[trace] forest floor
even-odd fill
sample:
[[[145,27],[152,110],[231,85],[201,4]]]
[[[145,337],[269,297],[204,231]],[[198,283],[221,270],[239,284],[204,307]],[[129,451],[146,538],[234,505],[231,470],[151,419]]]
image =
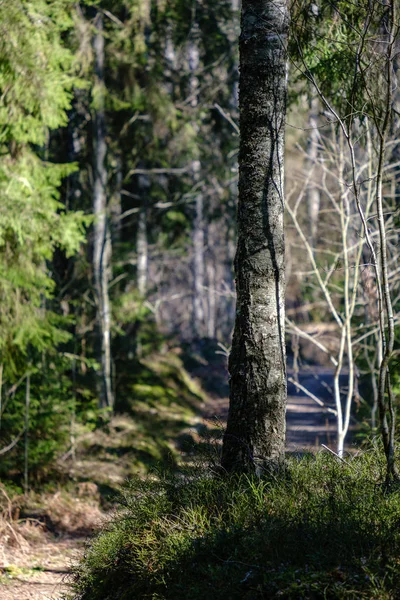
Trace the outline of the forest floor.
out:
[[[335,415],[328,409],[334,409],[333,396],[333,371],[328,368],[317,366],[301,369],[296,375],[292,370],[288,369],[288,379],[293,379],[311,394],[323,402],[325,406],[321,406],[301,389],[297,388],[294,383],[288,382],[286,452],[294,453],[314,452],[321,449],[323,444],[334,450],[337,430]],[[205,406],[203,416],[209,423],[214,420],[223,429],[228,415],[229,401],[227,397],[220,398],[213,396]],[[349,445],[352,438],[352,434],[355,430],[355,424],[351,423],[347,441]]]
[[[46,516],[50,515],[51,528],[41,527],[35,529],[35,511],[32,511],[32,519],[21,526],[28,528],[28,534],[17,527],[12,531],[11,525],[5,527],[0,544],[0,600],[60,600],[68,590],[68,578],[72,564],[82,553],[85,540],[107,514],[113,504],[108,501],[101,506],[99,492],[109,479],[108,485],[116,489],[129,473],[126,468],[127,460],[122,456],[118,464],[118,452],[110,455],[110,438],[116,446],[120,435],[124,442],[129,425],[125,416],[116,418],[104,440],[97,438],[96,443],[107,447],[108,454],[99,456],[94,461],[88,449],[78,463],[75,480],[87,479],[87,484],[79,484],[67,492],[59,491],[44,500]],[[322,443],[332,447],[335,437],[335,417],[326,410],[330,405],[332,377],[332,371],[320,367],[302,371],[296,375],[298,382],[327,404],[322,408],[302,391],[298,392],[292,383],[288,386],[287,451],[291,453],[313,452],[321,448]],[[228,410],[228,399],[211,393],[207,402],[202,405],[202,415],[183,423],[183,434],[177,444],[177,452],[185,458],[185,442],[197,442],[205,432],[210,435],[219,447]],[[97,474],[96,484],[90,483],[90,472]],[[83,489],[81,485],[88,485],[88,490]],[[206,371],[210,377],[210,368]]]
[[[5,565],[2,570],[3,574],[0,581],[0,600],[49,600],[62,598],[63,594],[68,591],[68,577],[70,573],[70,565],[81,555],[85,540],[83,536],[65,537],[56,537],[51,534],[43,534],[42,539],[23,547],[15,547],[2,552]]]
[[[108,514],[100,507],[100,499],[97,486],[89,481],[64,489],[60,488],[57,492],[30,493],[28,497],[16,496],[10,499],[4,487],[0,486],[1,498],[6,500],[0,519],[0,600],[50,600],[63,598],[68,589],[68,581],[73,565],[83,553],[85,542],[99,527]]]

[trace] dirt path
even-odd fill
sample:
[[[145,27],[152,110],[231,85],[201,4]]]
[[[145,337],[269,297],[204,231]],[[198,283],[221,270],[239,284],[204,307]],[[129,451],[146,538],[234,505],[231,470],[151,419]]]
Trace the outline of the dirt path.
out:
[[[287,425],[286,448],[288,452],[295,452],[314,451],[321,448],[322,443],[335,450],[336,434],[336,420],[334,415],[328,411],[327,407],[334,408],[332,388],[333,384],[333,370],[313,366],[312,370],[303,370],[298,373],[298,382],[323,402],[325,407],[320,406],[304,392],[296,388],[292,383],[288,383]],[[229,402],[228,398],[213,398],[206,406],[204,412],[205,418],[211,420],[217,418],[222,424],[226,423]],[[288,376],[293,378],[293,374],[289,369]]]
[[[325,407],[320,406],[302,390],[297,388],[293,383],[288,383],[287,426],[286,447],[289,452],[320,449],[322,444],[335,449],[337,425],[335,415],[328,411],[327,408],[335,408],[333,400],[333,379],[334,375],[333,370],[319,367],[314,367],[308,370],[303,370],[298,373],[298,383],[323,402]],[[293,379],[293,373],[289,370],[288,377]]]
[[[68,589],[68,579],[71,564],[83,551],[85,538],[77,536],[55,537],[51,534],[42,532],[38,538],[22,543],[16,540],[15,545],[6,542],[3,546],[0,538],[0,600],[60,600]],[[324,408],[320,406],[302,391],[298,391],[293,384],[288,384],[287,430],[287,452],[313,451],[321,447],[322,442],[335,449],[336,431],[335,417]],[[303,370],[298,375],[298,382],[323,401],[328,406],[332,407],[332,393],[333,373],[330,369],[315,368],[311,370]],[[228,412],[228,399],[214,397],[204,406],[203,415],[206,420],[218,419],[224,426]]]
[[[0,547],[1,564],[2,566],[0,580],[0,600],[56,600],[61,599],[68,588],[68,579],[71,563],[79,556],[83,549],[85,538],[78,537],[72,538],[55,538],[49,535],[44,535],[41,541],[36,540],[25,545],[18,545],[13,548]]]

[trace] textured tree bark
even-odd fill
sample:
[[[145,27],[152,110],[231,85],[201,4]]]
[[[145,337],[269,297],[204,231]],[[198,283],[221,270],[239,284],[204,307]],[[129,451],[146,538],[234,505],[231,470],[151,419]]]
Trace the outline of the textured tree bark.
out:
[[[242,0],[240,48],[240,125],[238,239],[235,262],[237,297],[236,319],[231,354],[229,359],[230,383],[230,407],[222,454],[222,466],[229,471],[262,474],[266,469],[275,468],[284,458],[286,394],[286,371],[284,325],[284,260],[285,256],[283,223],[284,201],[284,134],[287,87],[287,65],[286,50],[289,20],[287,0]]]
[[[107,216],[107,199],[106,195],[107,175],[105,162],[106,154],[105,121],[104,49],[103,20],[102,13],[98,13],[95,20],[96,34],[94,39],[95,73],[95,87],[96,91],[95,102],[94,137],[94,179],[93,208],[95,217],[94,228],[93,255],[93,263],[94,281],[97,305],[97,328],[99,333],[101,353],[101,381],[99,387],[99,403],[101,407],[113,407],[114,403],[112,383],[111,340],[110,330],[111,324],[110,307],[108,286],[110,277],[111,261],[111,241]]]

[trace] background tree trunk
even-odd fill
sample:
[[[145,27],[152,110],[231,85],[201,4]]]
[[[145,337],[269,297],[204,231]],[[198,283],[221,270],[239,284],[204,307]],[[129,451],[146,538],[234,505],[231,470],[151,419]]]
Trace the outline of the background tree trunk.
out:
[[[312,174],[307,187],[307,205],[310,228],[310,243],[314,251],[317,238],[317,231],[320,206],[320,191],[315,184],[315,180],[317,168],[319,137],[318,124],[319,102],[318,98],[313,98],[310,103],[309,126],[309,133],[307,155],[307,171]]]
[[[148,250],[147,227],[147,207],[145,202],[139,213],[138,218],[137,243],[137,284],[139,293],[143,298],[146,294],[147,288],[148,266]]]
[[[203,209],[203,196],[200,192],[196,197],[195,202],[195,216],[193,226],[193,324],[194,334],[196,338],[201,338],[204,334],[204,322],[205,318],[204,311],[204,276],[205,272],[204,257],[204,232]]]
[[[112,235],[112,245],[114,248],[120,244],[121,240],[121,233],[122,223],[121,218],[122,212],[122,198],[121,193],[123,181],[123,167],[121,155],[117,155],[115,159],[116,164],[115,168],[116,172],[115,179],[115,183],[109,208],[110,208],[110,215]]]
[[[195,337],[199,339],[204,336],[205,310],[204,286],[205,272],[204,242],[205,238],[204,223],[204,199],[202,190],[198,189],[195,199],[195,212],[193,224],[193,261],[192,265],[193,275],[193,333]],[[196,120],[197,116],[199,85],[199,81],[196,74],[199,67],[198,29],[197,25],[194,25],[192,35],[193,38],[189,44],[188,55],[188,62],[190,74],[189,87],[189,95],[194,115],[192,126],[195,131],[199,133],[199,125]],[[195,153],[192,163],[193,185],[198,187],[201,177],[201,164],[199,158],[199,151],[197,147]]]
[[[104,71],[104,50],[103,19],[102,14],[98,13],[95,20],[96,32],[94,40],[95,72],[95,88],[94,171],[94,183],[93,208],[95,216],[93,250],[93,263],[94,281],[97,305],[97,328],[99,333],[101,353],[101,381],[99,387],[99,403],[101,407],[112,407],[114,403],[112,384],[111,344],[110,327],[110,306],[108,288],[110,276],[111,254],[111,241],[107,215],[107,198],[106,194],[107,174],[105,162],[106,154],[105,123],[105,94]]]
[[[217,247],[216,239],[218,236],[218,232],[216,231],[213,223],[209,223],[207,229],[207,245],[208,249],[206,266],[207,278],[207,336],[211,339],[216,339],[216,317],[217,313],[216,284],[216,262],[213,249]]]
[[[240,124],[238,242],[235,261],[237,296],[236,318],[231,355],[229,360],[230,382],[230,407],[222,454],[222,466],[229,471],[254,472],[259,475],[266,468],[278,465],[284,455],[285,434],[286,378],[284,323],[284,262],[285,256],[283,222],[284,202],[284,175],[283,171],[287,76],[286,47],[289,21],[287,0],[242,0],[240,48]]]

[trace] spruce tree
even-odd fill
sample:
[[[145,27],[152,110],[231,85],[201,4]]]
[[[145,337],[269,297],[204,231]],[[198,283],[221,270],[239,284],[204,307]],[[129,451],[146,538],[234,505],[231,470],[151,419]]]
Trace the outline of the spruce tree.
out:
[[[0,220],[0,361],[5,400],[1,408],[2,424],[1,438],[4,445],[23,429],[23,392],[20,385],[23,379],[31,376],[31,388],[30,419],[37,419],[30,429],[40,438],[42,427],[49,427],[53,416],[52,435],[57,438],[57,419],[66,419],[66,410],[61,408],[63,397],[45,392],[43,387],[45,375],[48,371],[50,357],[60,366],[57,347],[69,339],[68,322],[52,308],[54,284],[51,271],[51,262],[56,249],[61,249],[67,256],[77,252],[84,237],[84,218],[81,212],[67,212],[60,200],[60,188],[63,178],[74,170],[74,165],[53,163],[49,155],[49,131],[66,125],[72,87],[76,81],[73,54],[63,45],[63,35],[73,25],[72,18],[73,1],[65,0],[50,3],[43,0],[34,0],[28,3],[16,0],[5,0],[0,7],[0,94],[2,99],[0,107],[0,193],[2,200]],[[39,425],[40,417],[45,414],[48,418]],[[63,375],[59,373],[58,383],[64,382]]]

